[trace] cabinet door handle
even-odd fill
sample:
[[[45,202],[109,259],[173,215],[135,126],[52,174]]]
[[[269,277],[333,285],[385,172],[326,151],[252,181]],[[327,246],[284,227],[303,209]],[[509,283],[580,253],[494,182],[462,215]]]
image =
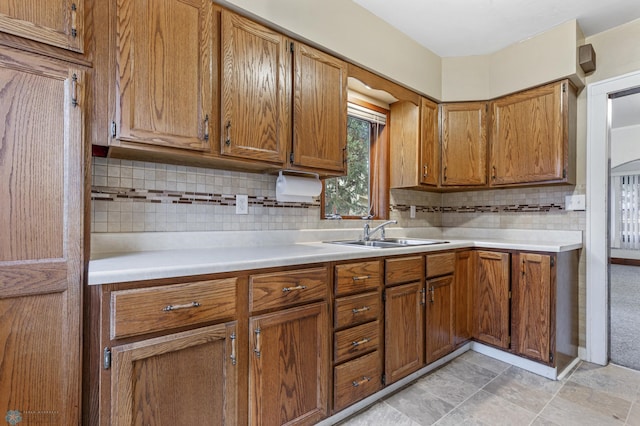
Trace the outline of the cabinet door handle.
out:
[[[254,352],[258,358],[261,354],[261,350],[260,339],[261,332],[260,328],[258,328],[254,330],[255,336],[255,345]]]
[[[443,179],[446,183],[447,177],[447,168],[445,165],[443,172]]]
[[[207,114],[205,115],[204,124],[204,140],[207,141],[209,140],[209,115]]]
[[[359,387],[359,386],[368,382],[371,380],[371,377],[363,376],[361,380],[357,381],[352,381],[352,386],[355,387]]]
[[[356,276],[352,277],[353,281],[359,281],[366,280],[372,277],[370,275],[366,275],[364,276]]]
[[[423,288],[420,290],[421,296],[421,306],[425,306],[426,302],[426,290],[427,289]]]
[[[201,306],[199,302],[195,301],[187,304],[177,305],[168,305],[162,309],[164,310],[162,311],[169,312],[182,309],[194,308],[199,307]]]
[[[303,285],[296,285],[298,286],[290,287],[284,287],[281,291],[285,293],[294,290],[303,290],[307,288],[307,286]]]
[[[230,136],[231,121],[228,121],[225,127],[226,135],[225,144],[228,146],[232,145],[231,144],[231,134]]]
[[[352,346],[356,347],[361,345],[364,344],[368,343],[371,339],[366,337],[358,341],[354,341],[352,342]]]
[[[494,166],[496,165],[492,166],[492,180],[496,180],[496,166]]]
[[[71,102],[73,107],[77,107],[78,105],[78,78],[75,72],[72,76],[71,80],[72,90],[72,95]]]
[[[371,309],[369,306],[364,306],[360,308],[353,308],[352,311],[353,314],[356,314],[368,311]]]
[[[231,353],[230,357],[232,364],[232,365],[236,365],[237,361],[236,348],[236,335],[237,334],[233,333],[230,335],[231,345]]]
[[[434,299],[434,288],[432,285],[429,291],[430,291],[430,303],[432,303],[433,304],[435,300]]]
[[[423,176],[424,178],[428,177],[428,165],[425,164],[423,167]]]

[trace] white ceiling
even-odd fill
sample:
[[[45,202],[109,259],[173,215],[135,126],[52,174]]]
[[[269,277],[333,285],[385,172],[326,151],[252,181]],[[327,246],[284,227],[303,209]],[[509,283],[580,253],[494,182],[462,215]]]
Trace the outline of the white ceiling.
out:
[[[576,19],[586,37],[633,20],[640,18],[640,0],[392,0],[352,0],[387,22],[441,57],[450,57],[488,54],[546,31],[571,19]]]

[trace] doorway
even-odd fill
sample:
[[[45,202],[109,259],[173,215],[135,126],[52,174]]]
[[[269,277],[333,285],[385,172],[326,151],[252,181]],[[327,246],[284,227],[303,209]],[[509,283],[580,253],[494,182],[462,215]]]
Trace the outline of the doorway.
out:
[[[610,230],[608,217],[610,200],[609,169],[611,137],[611,95],[640,87],[640,72],[635,72],[588,85],[587,150],[587,204],[586,257],[586,352],[583,357],[588,361],[606,366],[609,361],[610,350],[609,331],[610,324],[609,287]]]
[[[611,362],[640,371],[640,330],[637,325],[640,324],[640,287],[640,87],[620,92],[610,94],[610,159],[609,178],[610,196],[609,211],[610,229],[609,298],[610,326],[609,330],[610,358]]]

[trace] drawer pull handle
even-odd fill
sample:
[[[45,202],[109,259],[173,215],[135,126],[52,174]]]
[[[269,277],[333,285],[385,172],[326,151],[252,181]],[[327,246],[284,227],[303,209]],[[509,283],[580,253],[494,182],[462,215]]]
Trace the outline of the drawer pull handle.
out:
[[[303,290],[307,288],[305,285],[296,285],[298,286],[290,287],[284,287],[281,291],[285,293],[294,290]]]
[[[352,381],[352,386],[355,387],[359,387],[359,386],[368,382],[371,380],[371,377],[363,376],[361,380],[359,381]]]
[[[162,311],[169,312],[181,309],[194,308],[199,307],[201,306],[199,302],[195,301],[187,304],[177,305],[168,305],[162,309],[164,310]]]
[[[353,308],[352,311],[353,314],[357,314],[363,312],[369,311],[371,308],[368,306],[364,306],[361,308]]]
[[[372,277],[370,275],[366,275],[364,276],[356,276],[352,277],[353,281],[357,281],[366,280]]]
[[[371,339],[369,338],[364,338],[359,341],[354,341],[352,342],[352,346],[356,347],[367,343],[371,341]]]

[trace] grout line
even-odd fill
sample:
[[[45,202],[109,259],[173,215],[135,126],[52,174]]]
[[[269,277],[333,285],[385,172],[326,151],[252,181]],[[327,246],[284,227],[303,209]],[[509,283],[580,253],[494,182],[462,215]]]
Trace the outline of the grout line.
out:
[[[573,375],[579,368],[583,361],[579,361],[573,368],[567,376],[562,380],[563,382],[556,392],[554,392],[552,396],[542,408],[536,415],[536,416],[528,426],[531,426],[536,419],[540,417],[541,414],[557,396],[564,387],[569,381]]]

